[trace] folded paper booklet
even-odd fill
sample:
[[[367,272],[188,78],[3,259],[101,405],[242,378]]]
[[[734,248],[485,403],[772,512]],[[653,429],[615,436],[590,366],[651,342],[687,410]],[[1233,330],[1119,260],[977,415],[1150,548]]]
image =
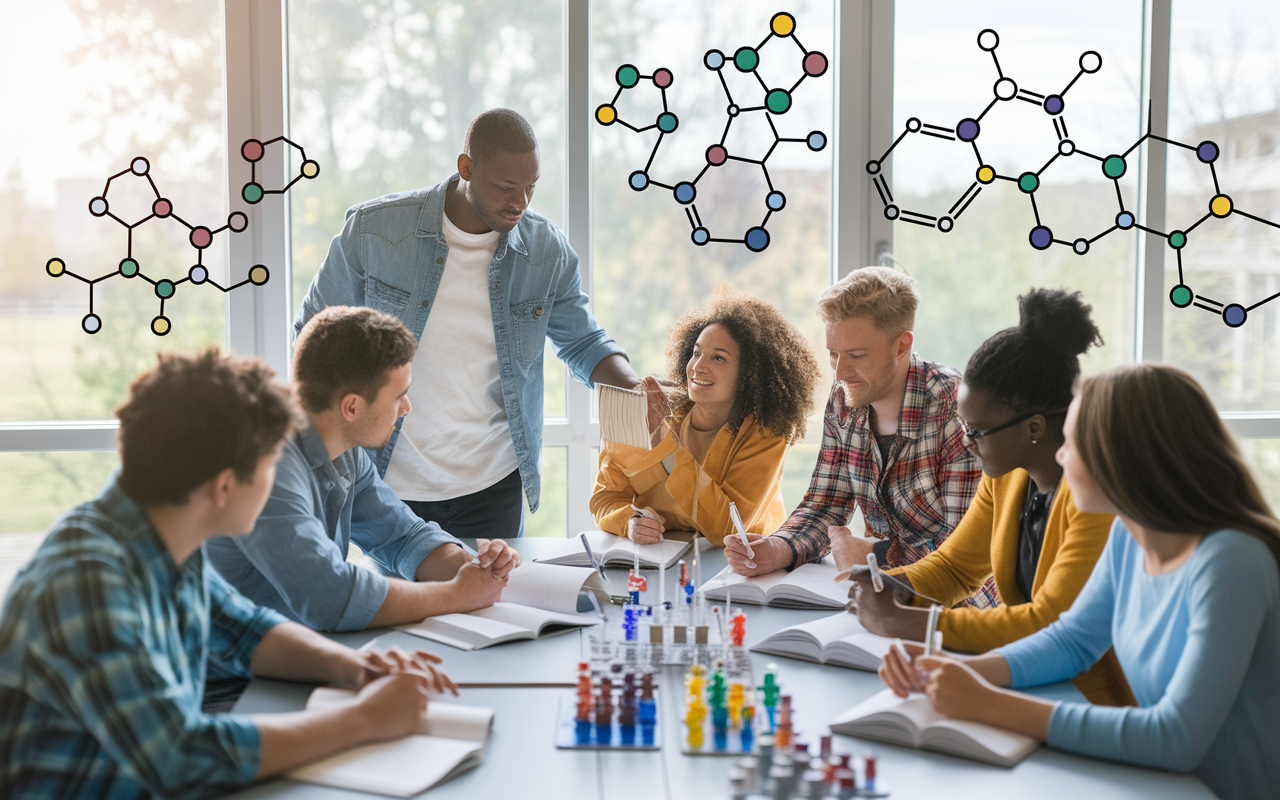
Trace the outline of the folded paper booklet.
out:
[[[730,567],[726,567],[701,586],[707,599],[724,601],[727,589],[733,602],[789,608],[843,608],[848,602],[848,582],[838,583],[833,580],[839,572],[830,556],[821,561],[805,564],[788,573],[783,570],[750,578],[734,573]]]
[[[668,539],[655,544],[637,545],[629,539],[603,531],[596,530],[585,532],[592,552],[598,562],[606,566],[618,566],[631,567],[634,555],[638,547],[641,568],[668,568],[677,562],[691,547],[691,542]],[[535,560],[539,563],[564,565],[580,567],[592,567],[591,560],[582,544],[581,536],[575,536],[549,549]],[[707,541],[699,537],[700,542]]]
[[[401,797],[413,796],[479,764],[493,723],[494,710],[485,708],[437,702],[431,702],[418,734],[393,741],[362,746],[290,772],[288,777],[305,782]],[[321,687],[313,691],[306,705],[307,710],[333,708],[353,702],[356,695],[354,691]]]
[[[512,640],[541,638],[601,622],[599,615],[577,612],[578,595],[584,587],[603,588],[595,571],[581,568],[528,562],[513,570],[499,602],[490,607],[466,613],[456,613],[430,617],[418,623],[395,626],[398,630],[465,650],[474,650]]]
[[[1014,767],[1041,745],[1036,739],[981,723],[949,719],[936,712],[927,697],[921,694],[913,694],[905,699],[897,697],[890,689],[885,689],[836,718],[828,725],[833,732],[939,752],[1004,767]]]
[[[648,400],[646,392],[642,390],[625,389],[605,384],[598,384],[598,420],[602,440],[647,450],[652,449],[648,421]]]
[[[856,616],[846,611],[837,614],[779,630],[749,648],[754,651],[791,657],[823,664],[830,664],[857,669],[876,671],[895,640],[871,633],[863,627]],[[737,600],[737,590],[735,586],[732,597]]]

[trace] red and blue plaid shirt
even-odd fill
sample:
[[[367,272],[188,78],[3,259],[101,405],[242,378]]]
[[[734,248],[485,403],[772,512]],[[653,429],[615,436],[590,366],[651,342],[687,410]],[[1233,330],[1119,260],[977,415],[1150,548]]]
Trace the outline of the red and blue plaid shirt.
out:
[[[842,384],[834,385],[825,411],[823,441],[809,489],[800,505],[774,535],[786,539],[794,554],[790,568],[822,558],[830,549],[827,527],[847,525],[857,505],[863,513],[867,536],[891,542],[885,558],[890,568],[910,564],[934,551],[956,527],[975,495],[981,475],[980,463],[964,445],[963,432],[954,412],[960,374],[950,367],[921,360],[913,353],[895,437],[885,464],[877,445],[872,407],[850,408]],[[998,604],[993,580],[967,603],[986,608]]]

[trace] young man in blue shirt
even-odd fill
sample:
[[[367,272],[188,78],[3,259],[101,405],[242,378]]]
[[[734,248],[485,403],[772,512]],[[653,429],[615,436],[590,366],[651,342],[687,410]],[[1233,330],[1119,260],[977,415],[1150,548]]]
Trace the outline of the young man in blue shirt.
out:
[[[220,794],[360,744],[405,736],[418,728],[430,691],[454,686],[431,666],[429,653],[357,653],[247,601],[204,563],[203,542],[214,536],[247,534],[270,491],[282,442],[295,425],[296,413],[286,391],[263,362],[223,356],[212,348],[197,356],[161,356],[159,366],[137,378],[119,410],[121,466],[96,500],[77,507],[60,520],[11,585],[0,621],[0,793],[7,798],[166,796],[193,797]],[[360,687],[357,703],[342,709],[249,717],[204,713],[201,707],[209,666],[236,674]]]
[[[408,397],[416,409],[376,455],[375,464],[393,491],[419,515],[462,537],[520,536],[525,494],[532,512],[539,506],[543,410],[543,352],[547,339],[574,378],[589,387],[599,382],[633,389],[641,384],[621,349],[594,320],[578,274],[578,259],[562,232],[550,221],[527,210],[539,175],[537,141],[527,121],[513,110],[495,109],[479,115],[470,125],[456,175],[429,189],[385,196],[353,207],[310,288],[295,323],[296,332],[322,308],[332,305],[365,305],[399,318],[422,344],[414,360],[415,381]]]
[[[398,499],[378,474],[365,448],[382,449],[395,432],[398,420],[411,411],[412,362],[419,344],[405,326],[389,315],[364,307],[332,306],[313,317],[296,339],[293,363],[294,386],[309,423],[285,444],[270,497],[250,536],[217,539],[208,544],[209,557],[222,575],[249,599],[317,630],[344,631],[420,621],[427,616],[485,608],[498,600],[509,572],[519,564],[519,556],[501,540],[480,540],[479,562],[437,523],[422,520]],[[386,575],[350,564],[346,556],[352,541],[374,560]]]

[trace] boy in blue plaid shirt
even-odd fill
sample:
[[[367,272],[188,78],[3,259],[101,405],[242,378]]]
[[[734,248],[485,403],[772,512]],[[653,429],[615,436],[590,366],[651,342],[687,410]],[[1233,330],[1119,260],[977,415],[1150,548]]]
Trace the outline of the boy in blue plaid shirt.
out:
[[[204,562],[203,542],[213,536],[248,534],[269,495],[282,442],[294,430],[297,417],[291,398],[263,362],[224,356],[212,349],[193,357],[161,356],[159,365],[133,382],[127,402],[118,409],[122,466],[95,500],[77,507],[60,520],[11,585],[0,618],[0,797],[198,797],[219,794],[369,741],[403,736],[417,730],[430,692],[453,687],[427,653],[357,653],[244,599]],[[201,709],[210,665],[225,673],[344,684],[360,688],[357,703],[342,709],[249,717],[207,714]]]

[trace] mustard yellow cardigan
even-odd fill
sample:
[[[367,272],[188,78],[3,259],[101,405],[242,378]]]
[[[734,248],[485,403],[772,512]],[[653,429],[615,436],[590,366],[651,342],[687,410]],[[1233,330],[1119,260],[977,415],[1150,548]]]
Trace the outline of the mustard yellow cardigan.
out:
[[[717,546],[734,530],[729,511],[729,501],[735,502],[746,531],[766,535],[775,531],[787,517],[781,494],[782,473],[788,446],[784,438],[776,436],[756,423],[754,415],[746,417],[736,436],[728,425],[719,429],[701,465],[671,433],[651,451],[605,441],[602,447],[596,484],[589,505],[598,528],[625,537],[633,501],[637,507],[650,507],[660,515],[667,530],[696,530]],[[674,465],[669,476],[661,460],[674,453]],[[684,417],[674,420],[676,430],[683,426]]]
[[[915,589],[953,607],[978,590],[992,574],[1002,602],[998,607],[983,610],[961,606],[945,609],[938,622],[945,648],[964,652],[983,653],[1027,636],[1049,625],[1070,607],[1090,575],[1106,543],[1114,516],[1081,512],[1075,507],[1069,486],[1062,480],[1050,509],[1040,557],[1034,577],[1031,598],[1024,597],[1015,580],[1020,534],[1020,519],[1030,478],[1026,470],[1016,469],[996,479],[983,474],[976,495],[957,527],[936,551],[913,564],[892,571],[908,578]],[[1112,705],[1132,704],[1132,696],[1113,652],[1109,650],[1098,663],[1074,682],[1093,703]]]

